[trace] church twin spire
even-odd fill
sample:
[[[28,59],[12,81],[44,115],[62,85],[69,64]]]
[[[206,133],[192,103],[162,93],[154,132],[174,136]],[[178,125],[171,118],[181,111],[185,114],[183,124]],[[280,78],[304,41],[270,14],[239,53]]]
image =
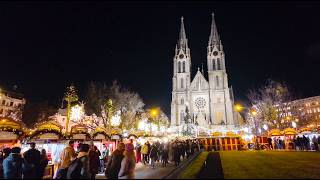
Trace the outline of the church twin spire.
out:
[[[176,49],[176,54],[180,54],[179,53],[181,50],[184,54],[188,54],[188,38],[187,40],[184,26],[184,19],[182,15],[181,20],[181,26],[180,30],[178,44],[177,42]]]
[[[214,17],[214,13],[212,13],[212,17],[211,30],[208,43],[208,48],[209,52],[212,52],[214,47],[216,46],[219,49],[217,50],[222,50],[222,46],[220,38],[218,33],[217,28]]]
[[[215,46],[218,50],[222,50],[222,44],[218,33],[217,28],[214,17],[214,13],[212,13],[212,18],[211,29],[208,44],[208,52],[212,52]],[[181,20],[181,25],[178,42],[176,46],[176,54],[177,56],[180,52],[181,51],[186,54],[187,54],[188,50],[188,40],[186,37],[185,29],[184,24],[184,19],[182,15]]]

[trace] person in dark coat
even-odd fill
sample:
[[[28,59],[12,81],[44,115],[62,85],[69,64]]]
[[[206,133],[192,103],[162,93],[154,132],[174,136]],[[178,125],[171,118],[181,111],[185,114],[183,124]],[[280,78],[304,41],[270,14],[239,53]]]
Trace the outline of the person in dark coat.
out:
[[[151,164],[151,166],[154,170],[155,166],[155,162],[157,161],[159,152],[158,148],[154,143],[151,147],[150,154]]]
[[[100,151],[97,148],[97,146],[92,146],[89,152],[89,165],[90,169],[91,179],[95,179],[96,174],[98,174],[100,167],[100,160],[99,156],[101,155]]]
[[[165,144],[162,150],[161,156],[162,166],[165,167],[166,167],[167,162],[168,164],[169,151],[168,144]]]
[[[46,151],[47,150],[43,149],[41,151],[41,158],[39,166],[39,170],[38,173],[39,171],[38,175],[39,174],[38,178],[41,179],[42,179],[43,175],[44,177],[45,168],[47,167],[49,160],[47,156]]]
[[[175,166],[179,166],[180,162],[180,155],[181,155],[179,151],[179,149],[176,143],[173,145],[173,153],[174,157],[173,157],[175,164]]]
[[[23,154],[23,157],[25,161],[25,165],[23,171],[24,179],[30,179],[28,178],[35,179],[39,178],[39,171],[38,173],[40,162],[41,157],[40,155],[40,151],[36,149],[35,148],[36,144],[32,142],[31,144],[30,142],[30,149]]]
[[[17,147],[13,147],[11,152],[9,156],[3,160],[3,165],[4,179],[22,179],[22,178],[23,158],[21,156],[20,151],[21,153],[21,148]]]
[[[105,176],[109,179],[118,179],[118,175],[121,167],[121,164],[122,160],[124,157],[123,153],[125,149],[125,144],[123,143],[119,143],[117,148],[112,154],[107,163],[106,167]]]

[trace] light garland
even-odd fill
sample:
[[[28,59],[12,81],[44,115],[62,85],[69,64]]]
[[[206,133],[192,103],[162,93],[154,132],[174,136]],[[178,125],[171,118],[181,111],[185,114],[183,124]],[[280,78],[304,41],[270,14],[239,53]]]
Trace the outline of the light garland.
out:
[[[121,120],[120,111],[116,111],[118,112],[113,116],[112,115],[111,121],[111,125],[114,126],[119,126],[121,122]]]

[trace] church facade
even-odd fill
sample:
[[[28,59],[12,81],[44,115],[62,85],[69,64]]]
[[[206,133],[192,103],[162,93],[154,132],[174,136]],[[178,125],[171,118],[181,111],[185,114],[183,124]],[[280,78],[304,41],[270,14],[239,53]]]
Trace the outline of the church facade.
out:
[[[188,40],[185,32],[183,16],[181,19],[181,27],[178,42],[175,49],[175,54],[173,60],[172,96],[171,107],[171,128],[181,127],[188,123],[194,124],[207,130],[218,131],[222,129],[233,129],[239,125],[238,118],[238,113],[234,111],[234,102],[232,89],[228,84],[228,78],[225,63],[225,56],[223,48],[217,29],[214,17],[212,13],[211,33],[210,34],[207,49],[207,66],[208,80],[204,77],[204,72],[198,69],[196,74],[192,79],[191,70],[191,52],[188,46]]]

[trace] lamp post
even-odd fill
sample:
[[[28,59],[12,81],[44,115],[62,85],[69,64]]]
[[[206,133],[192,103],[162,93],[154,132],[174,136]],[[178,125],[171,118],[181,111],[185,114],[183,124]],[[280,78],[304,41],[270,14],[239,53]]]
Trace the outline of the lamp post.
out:
[[[252,108],[248,108],[244,107],[239,104],[236,104],[235,107],[236,111],[240,112],[241,111],[244,109],[246,109],[250,112],[249,113],[251,116],[254,123],[253,123],[255,131],[255,137],[256,135],[255,142],[256,149],[261,149],[259,148],[258,133],[259,129],[261,133],[261,129],[258,127],[260,126],[256,118],[257,114],[258,114],[256,110]],[[267,129],[267,127],[264,127],[264,129]]]
[[[150,110],[150,114],[154,122],[154,120],[157,120],[158,130],[159,132],[160,130],[160,119],[158,118],[159,112],[158,108],[154,108]]]

